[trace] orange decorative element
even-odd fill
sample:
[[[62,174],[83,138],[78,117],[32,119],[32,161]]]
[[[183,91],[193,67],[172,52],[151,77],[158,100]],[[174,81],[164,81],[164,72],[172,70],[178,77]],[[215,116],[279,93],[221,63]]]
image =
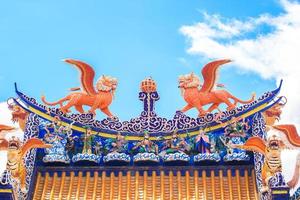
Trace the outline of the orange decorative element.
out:
[[[266,125],[271,126],[275,124],[275,122],[280,120],[280,117],[282,113],[282,112],[281,108],[282,109],[286,103],[287,102],[281,103],[283,102],[279,102],[277,103],[273,106],[267,110],[263,112],[264,120],[265,118]]]
[[[140,88],[142,92],[150,93],[151,92],[155,92],[157,87],[155,81],[151,78],[146,78],[148,79],[144,79],[141,83],[141,84]]]
[[[26,124],[28,115],[30,114],[27,112],[19,106],[15,105],[14,106],[13,105],[11,109],[12,111],[12,121],[15,122],[13,123],[18,122],[20,127],[24,132],[25,130]]]
[[[193,74],[193,73],[185,75],[179,77],[179,87],[182,91],[182,95],[187,103],[187,105],[180,111],[185,112],[192,108],[196,108],[199,112],[199,116],[209,113],[218,108],[220,104],[224,103],[228,106],[227,109],[230,110],[236,107],[237,103],[241,103],[245,104],[254,101],[255,95],[253,94],[251,99],[246,101],[241,100],[237,98],[225,90],[214,90],[216,83],[217,75],[217,71],[221,65],[225,64],[232,61],[224,59],[226,60],[219,60],[211,62],[204,66],[202,70],[202,74],[204,82],[200,90],[199,91],[199,86],[201,86],[200,81],[197,75]],[[203,106],[207,105],[212,104],[207,111],[203,111]],[[235,103],[231,103],[229,99],[233,99]]]
[[[95,89],[93,82],[95,73],[92,67],[85,63],[77,60],[70,59],[66,59],[65,62],[73,65],[80,70],[80,78],[82,86],[82,92],[74,92],[56,102],[51,103],[46,101],[44,96],[40,99],[47,105],[51,106],[60,105],[60,109],[65,113],[70,112],[70,108],[74,106],[77,111],[81,113],[85,113],[82,106],[86,105],[91,107],[88,112],[95,115],[96,109],[100,109],[103,113],[110,117],[113,117],[113,114],[109,110],[109,106],[112,102],[117,85],[117,79],[109,76],[101,76],[98,80]],[[78,88],[72,88],[72,91],[78,90]],[[65,101],[69,102],[65,105],[62,105]]]
[[[6,150],[7,150],[7,170],[10,171],[11,176],[15,179],[21,182],[20,183],[20,184],[22,191],[26,192],[25,184],[26,174],[26,170],[24,162],[24,158],[27,152],[31,150],[33,148],[49,148],[52,146],[47,144],[46,144],[42,141],[41,140],[36,138],[32,138],[26,141],[26,142],[22,147],[20,140],[14,136],[8,141],[8,145],[4,148],[1,143],[1,149]]]
[[[16,129],[13,127],[1,124],[0,125],[0,134],[3,134],[1,133],[12,131]]]
[[[272,127],[281,132],[277,132],[281,135],[279,136],[285,143],[285,145],[289,146],[291,148],[300,148],[300,136],[298,135],[297,130],[295,126],[290,124],[286,124],[282,125],[276,125]],[[290,146],[291,145],[293,146]]]
[[[281,160],[280,156],[281,154],[281,150],[285,148],[298,149],[300,148],[300,138],[298,134],[295,126],[290,124],[286,124],[282,125],[276,125],[271,127],[277,130],[266,142],[258,137],[252,137],[248,139],[244,145],[236,145],[236,147],[261,153],[266,157],[265,162],[262,169],[262,177],[264,185],[262,191],[268,190],[267,184],[269,177],[273,176],[277,172],[282,172],[281,164]],[[293,178],[287,183],[291,188],[295,187],[299,180],[300,168],[300,154],[298,154],[297,159],[297,163],[294,172]]]
[[[246,141],[244,145],[239,146],[239,147],[244,149],[253,151],[263,154],[265,154],[266,150],[266,145],[264,141],[259,137],[252,137],[250,138]]]
[[[286,147],[292,149],[298,149],[299,151],[300,145],[300,137],[297,132],[297,130],[295,126],[290,124],[285,124],[283,125],[276,125],[272,127],[277,130],[278,130],[277,134],[279,134],[279,136],[282,140],[282,141],[285,146]],[[289,187],[294,188],[297,184],[299,182],[300,168],[300,152],[297,157],[297,162],[294,171],[292,179],[288,182],[287,183]]]
[[[1,124],[0,125],[0,151],[2,150],[6,150],[8,146],[8,142],[5,138],[6,134],[15,130],[15,128],[13,127]]]
[[[244,145],[235,145],[235,148],[236,147],[260,153],[264,155],[265,159],[264,163],[262,167],[262,175],[263,187],[261,188],[261,192],[265,192],[269,190],[268,184],[268,180],[276,173],[278,172],[282,172],[281,157],[280,159],[281,153],[281,151],[284,147],[282,142],[280,138],[275,135],[271,135],[266,142],[259,137],[252,137],[247,140]]]

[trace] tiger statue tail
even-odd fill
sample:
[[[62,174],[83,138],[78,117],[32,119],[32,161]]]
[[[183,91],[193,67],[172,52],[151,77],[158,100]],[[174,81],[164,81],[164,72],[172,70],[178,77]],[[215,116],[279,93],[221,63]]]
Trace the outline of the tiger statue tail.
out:
[[[59,104],[62,108],[63,104],[63,102],[64,102],[71,99],[69,96],[69,95],[55,102],[50,102],[46,101],[44,94],[41,98],[42,102],[47,105],[50,106],[54,106]]]
[[[235,106],[239,103],[245,104],[250,103],[254,101],[256,97],[256,95],[254,92],[251,96],[251,99],[247,100],[242,100],[232,95],[231,95],[230,99],[231,97],[234,101],[234,104]]]

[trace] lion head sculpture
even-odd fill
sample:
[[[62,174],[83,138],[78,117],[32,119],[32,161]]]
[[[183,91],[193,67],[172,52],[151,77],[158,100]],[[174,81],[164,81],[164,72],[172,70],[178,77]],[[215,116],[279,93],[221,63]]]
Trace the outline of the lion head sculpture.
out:
[[[178,80],[179,82],[179,88],[184,88],[182,89],[197,87],[197,89],[200,85],[200,80],[198,76],[193,73],[188,74],[179,76]]]
[[[110,76],[106,76],[102,75],[97,81],[96,86],[97,90],[100,91],[112,91],[116,90],[118,82],[116,78]]]

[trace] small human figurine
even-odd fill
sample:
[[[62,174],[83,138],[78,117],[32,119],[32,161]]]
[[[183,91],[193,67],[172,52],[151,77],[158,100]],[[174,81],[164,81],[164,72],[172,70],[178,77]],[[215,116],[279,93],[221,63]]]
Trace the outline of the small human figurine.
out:
[[[109,152],[112,153],[124,153],[125,149],[125,144],[127,143],[124,136],[119,132],[118,132],[115,139],[111,142],[111,149],[109,149]]]
[[[241,122],[240,118],[237,118],[233,117],[230,121],[230,123],[226,126],[225,131],[225,136],[232,137],[240,137],[245,138],[246,136],[246,131],[250,130],[249,121],[245,121],[245,117]]]
[[[87,127],[86,131],[83,138],[83,142],[84,144],[82,152],[84,154],[92,154],[92,145],[94,137],[93,137],[91,128],[89,127]]]
[[[166,152],[167,154],[172,153],[180,152],[181,153],[185,153],[190,150],[190,148],[188,144],[183,139],[179,137],[177,131],[174,131],[172,135],[172,139],[166,142],[167,147]]]
[[[209,138],[206,132],[202,129],[201,130],[200,128],[199,133],[195,138],[195,140],[196,148],[197,152],[202,153],[211,153],[211,146]]]
[[[56,162],[54,161],[61,162],[69,162],[69,157],[66,151],[65,147],[67,140],[66,141],[66,136],[62,134],[58,134],[57,132],[50,132],[46,125],[45,129],[46,131],[46,133],[43,139],[47,144],[51,144],[52,146],[49,148],[45,149],[45,153],[46,153],[45,157],[43,159],[44,162]]]
[[[240,118],[236,118],[234,116],[231,120],[231,122],[225,129],[225,134],[224,132],[225,138],[220,138],[222,142],[227,148],[227,154],[232,155],[230,154],[237,153],[245,153],[245,151],[240,149],[233,148],[232,146],[237,145],[244,144],[247,136],[246,133],[250,128],[249,124],[249,121],[245,121],[245,117],[242,121]]]
[[[102,151],[101,150],[103,146],[102,145],[101,141],[97,141],[96,143],[95,141],[95,146],[93,147],[94,149],[94,154],[99,156],[100,154],[101,156]]]
[[[62,132],[64,128],[59,117],[60,116],[55,116],[53,119],[53,121],[51,123],[46,125],[45,127],[46,131],[49,131],[48,127],[49,128],[53,128],[53,132],[58,134],[62,133]]]
[[[233,148],[234,144],[230,139],[229,137],[225,137],[225,138],[223,137],[218,138],[220,139],[225,146],[226,148],[227,155],[232,155],[234,152]]]
[[[218,151],[216,147],[216,141],[215,140],[211,140],[210,143],[210,152],[213,153],[218,153]]]
[[[66,146],[65,146],[67,153],[68,151],[69,156],[71,155],[69,154],[74,154],[75,152],[75,142],[76,136],[74,137],[71,135],[67,135],[67,139]]]
[[[70,155],[75,154],[75,140],[76,142],[79,138],[76,136],[72,136],[73,132],[72,130],[72,126],[74,123],[74,122],[72,123],[66,127],[65,128],[63,131],[67,136],[66,139],[66,143],[65,148],[69,156],[72,156]]]
[[[138,152],[141,153],[153,153],[158,154],[158,147],[154,142],[150,140],[150,137],[147,131],[146,133],[145,131],[144,136],[144,137],[142,141],[137,143],[133,148],[133,150],[139,149],[138,150]]]
[[[51,144],[57,143],[61,143],[62,138],[63,139],[60,135],[55,132],[50,132],[50,130],[46,127],[48,126],[45,126],[46,134],[44,135],[44,139],[46,143]]]

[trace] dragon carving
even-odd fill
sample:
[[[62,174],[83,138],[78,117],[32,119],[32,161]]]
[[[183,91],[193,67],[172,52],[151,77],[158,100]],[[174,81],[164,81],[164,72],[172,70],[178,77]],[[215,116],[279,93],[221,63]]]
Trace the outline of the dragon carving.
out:
[[[80,73],[80,78],[82,87],[81,88],[84,91],[77,92],[73,92],[65,97],[56,102],[51,103],[46,101],[45,96],[42,96],[43,103],[49,106],[54,106],[59,104],[62,112],[66,113],[70,112],[70,107],[74,107],[78,112],[83,113],[85,112],[82,106],[86,105],[91,107],[88,112],[95,115],[96,109],[99,109],[105,114],[109,117],[113,117],[113,114],[109,111],[109,106],[112,102],[117,85],[117,79],[109,76],[101,76],[98,80],[94,89],[94,84],[93,84],[95,73],[92,67],[85,63],[81,61],[70,59],[66,59],[65,62],[71,64],[79,69]],[[71,91],[76,91],[81,89],[79,88],[70,88]],[[67,102],[67,104],[63,105],[64,102]]]
[[[200,84],[200,80],[198,76],[193,73],[180,76],[179,79],[179,87],[182,91],[182,95],[187,103],[187,105],[180,111],[185,112],[192,108],[196,108],[199,112],[199,116],[202,116],[213,111],[213,110],[218,109],[220,104],[224,103],[228,106],[227,109],[230,110],[236,107],[237,103],[241,103],[245,104],[254,101],[255,97],[255,94],[253,94],[251,99],[246,101],[241,100],[237,98],[225,90],[215,90],[214,87],[216,86],[221,87],[225,87],[220,84],[216,84],[217,72],[220,66],[232,61],[227,59],[223,60],[219,60],[211,62],[205,65],[202,70],[202,74],[204,81],[203,85]],[[211,105],[206,112],[202,107],[206,105]],[[229,100],[231,99],[234,101],[233,103]]]

